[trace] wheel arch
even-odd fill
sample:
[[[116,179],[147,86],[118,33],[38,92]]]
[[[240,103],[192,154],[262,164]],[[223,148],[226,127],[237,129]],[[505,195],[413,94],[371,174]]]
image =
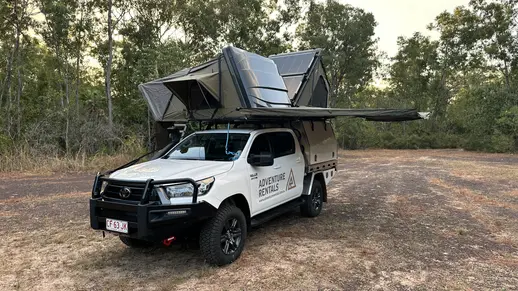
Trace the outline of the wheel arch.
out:
[[[316,173],[314,176],[314,180],[318,180],[320,183],[322,187],[323,191],[323,201],[326,202],[327,202],[327,188],[323,172],[319,172],[321,173]]]
[[[237,207],[242,211],[245,216],[247,223],[247,225],[250,225],[251,219],[250,205],[249,205],[248,201],[244,195],[240,193],[236,193],[236,194],[230,196],[225,199],[221,204],[222,205],[225,203],[229,203],[236,206]]]

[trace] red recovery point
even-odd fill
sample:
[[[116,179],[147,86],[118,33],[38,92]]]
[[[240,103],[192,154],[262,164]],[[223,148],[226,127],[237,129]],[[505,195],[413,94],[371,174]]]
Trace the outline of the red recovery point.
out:
[[[174,236],[171,237],[163,240],[163,245],[167,247],[171,245],[172,242],[176,240],[176,237]]]

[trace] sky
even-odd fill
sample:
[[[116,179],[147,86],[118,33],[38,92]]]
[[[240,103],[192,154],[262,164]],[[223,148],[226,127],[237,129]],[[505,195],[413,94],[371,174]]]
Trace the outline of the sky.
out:
[[[346,4],[361,8],[373,14],[378,24],[375,32],[379,40],[379,49],[386,52],[390,58],[397,53],[397,40],[398,36],[410,36],[417,31],[435,38],[438,36],[426,29],[428,24],[432,23],[437,15],[446,10],[451,12],[455,7],[468,4],[470,0],[373,0],[339,0],[340,3]]]

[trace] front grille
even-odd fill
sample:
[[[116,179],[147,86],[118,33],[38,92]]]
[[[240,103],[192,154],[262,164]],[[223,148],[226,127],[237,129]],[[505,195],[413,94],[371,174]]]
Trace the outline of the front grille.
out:
[[[134,201],[140,201],[142,197],[144,191],[145,185],[144,183],[140,184],[130,183],[114,183],[112,182],[107,185],[102,194],[103,197],[108,198],[112,198],[121,200]],[[120,193],[124,187],[131,189],[131,193],[129,197],[125,198],[121,197]],[[159,201],[155,191],[153,190],[149,192],[150,197],[149,201]]]

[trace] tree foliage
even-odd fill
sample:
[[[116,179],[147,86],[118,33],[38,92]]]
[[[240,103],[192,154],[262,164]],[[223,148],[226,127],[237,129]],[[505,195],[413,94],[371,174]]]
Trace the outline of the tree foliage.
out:
[[[146,104],[136,88],[139,83],[164,76],[212,57],[224,46],[229,44],[264,55],[309,48],[322,48],[327,72],[331,87],[332,105],[343,107],[411,107],[432,113],[432,118],[426,121],[388,124],[346,119],[336,121],[335,125],[341,145],[348,148],[382,147],[397,148],[431,148],[452,147],[492,151],[518,151],[518,3],[512,0],[473,0],[467,5],[439,14],[429,27],[439,36],[432,38],[418,32],[398,39],[398,53],[387,60],[378,48],[375,35],[376,21],[371,12],[333,0],[320,1],[308,0],[75,0],[3,0],[0,6],[0,153],[14,146],[26,145],[38,153],[56,155],[85,153],[114,152],[124,146],[126,140],[139,140],[144,145],[152,140],[153,133]],[[385,79],[376,74],[385,71]]]
[[[374,38],[374,31],[376,24],[373,14],[352,6],[341,4],[335,1],[329,0],[324,3],[311,2],[303,22],[298,28],[298,36],[301,42],[301,48],[319,48],[323,49],[325,63],[332,91],[333,105],[337,103],[343,106],[352,106],[355,93],[359,91],[372,80],[373,74],[379,63],[377,56],[376,45],[377,39]]]

